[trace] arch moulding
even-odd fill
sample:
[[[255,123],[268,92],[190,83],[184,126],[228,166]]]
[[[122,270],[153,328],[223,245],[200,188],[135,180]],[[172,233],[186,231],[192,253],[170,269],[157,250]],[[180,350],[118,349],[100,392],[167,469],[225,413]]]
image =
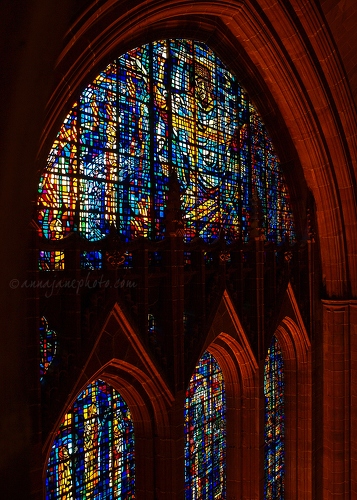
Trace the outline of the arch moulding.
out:
[[[154,499],[157,488],[170,491],[169,487],[171,474],[172,448],[166,444],[171,442],[171,432],[170,411],[175,399],[170,390],[119,305],[116,302],[99,335],[84,367],[73,387],[61,412],[48,435],[43,448],[44,463],[42,483],[44,486],[48,460],[54,438],[63,418],[78,396],[92,381],[100,379],[108,383],[123,397],[131,412],[134,427],[135,439],[135,466],[136,474],[135,485],[137,498]],[[162,470],[167,473],[161,475],[157,473]]]
[[[354,169],[357,156],[355,107],[341,64],[321,13],[313,1],[276,2],[272,5],[268,0],[238,2],[221,0],[194,2],[178,0],[141,2],[141,0],[116,2],[109,0],[100,6],[93,1],[64,36],[63,47],[55,69],[55,85],[47,107],[47,116],[38,157],[40,169],[44,163],[56,131],[77,92],[101,69],[115,57],[136,46],[154,39],[179,36],[201,39],[210,45],[237,75],[243,85],[247,89],[267,126],[279,155],[290,187],[292,198],[300,213],[304,212],[308,186],[312,192],[316,203],[323,272],[327,295],[338,297],[357,296],[357,240],[355,236],[357,226]]]

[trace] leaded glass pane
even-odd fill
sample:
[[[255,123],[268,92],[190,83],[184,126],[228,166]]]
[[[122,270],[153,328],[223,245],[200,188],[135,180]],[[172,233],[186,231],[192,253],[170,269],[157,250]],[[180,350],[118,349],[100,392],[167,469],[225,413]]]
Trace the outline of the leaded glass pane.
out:
[[[103,239],[114,225],[125,242],[141,236],[157,240],[165,235],[164,219],[170,171],[175,170],[179,181],[186,242],[197,236],[210,243],[223,233],[227,242],[248,239],[250,223],[252,197],[257,195],[262,213],[262,222],[267,240],[279,243],[287,239],[294,241],[294,227],[287,189],[278,160],[262,121],[247,95],[234,76],[207,45],[197,41],[177,39],[157,41],[134,49],[122,55],[99,74],[82,92],[65,119],[51,149],[39,184],[38,219],[43,237],[50,239],[61,239],[72,231],[77,231],[88,240],[95,241]]]
[[[56,434],[49,458],[46,477],[46,499],[57,500],[81,500],[85,498],[106,500],[110,499],[133,500],[135,496],[134,434],[132,421],[130,412],[123,398],[111,387],[101,380],[97,380],[89,385],[78,397],[71,408],[64,417]]]
[[[284,476],[285,472],[284,461],[284,442],[285,438],[284,405],[284,364],[281,349],[275,336],[274,336],[265,361],[264,382],[265,408],[265,473],[264,500],[284,500]]]
[[[40,271],[55,271],[64,270],[65,266],[65,256],[63,251],[40,251],[39,254],[38,266]]]
[[[224,500],[226,496],[226,407],[224,383],[222,371],[216,360],[209,352],[205,352],[201,358],[192,376],[186,394],[186,400],[184,413],[185,427],[185,500],[206,500],[215,499]]]

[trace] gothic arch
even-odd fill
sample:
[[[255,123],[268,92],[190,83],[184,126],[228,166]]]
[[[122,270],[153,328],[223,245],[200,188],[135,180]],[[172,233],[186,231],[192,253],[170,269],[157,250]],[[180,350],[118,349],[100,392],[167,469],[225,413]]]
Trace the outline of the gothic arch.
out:
[[[292,197],[300,212],[304,211],[307,194],[306,186],[297,173],[302,168],[304,176],[316,202],[318,230],[321,243],[322,264],[327,294],[333,296],[356,295],[357,276],[354,256],[357,252],[354,231],[357,224],[356,212],[354,162],[357,155],[352,131],[356,124],[355,108],[338,58],[321,13],[312,0],[306,5],[297,0],[288,7],[279,3],[272,5],[266,0],[255,2],[214,2],[184,3],[174,0],[162,5],[155,1],[143,6],[138,1],[125,10],[119,3],[108,0],[99,9],[93,1],[65,37],[65,44],[56,67],[57,85],[48,103],[48,113],[39,157],[43,164],[55,130],[61,120],[63,111],[74,93],[88,81],[88,77],[112,57],[142,43],[157,37],[172,36],[196,37],[208,42],[223,60],[227,60],[250,94],[268,127],[290,183]],[[329,88],[340,88],[333,97]],[[305,224],[302,217],[301,230]]]
[[[234,494],[242,498],[253,498],[258,497],[260,480],[259,459],[259,432],[257,424],[259,410],[258,389],[258,368],[254,356],[249,359],[239,342],[223,331],[207,349],[214,356],[221,367],[224,376],[227,402],[227,497]]]
[[[261,479],[261,472],[257,466],[259,462],[259,377],[258,364],[236,313],[227,292],[224,292],[220,305],[207,338],[206,348],[215,358],[223,371],[227,401],[227,499],[230,495],[244,498],[258,498]]]
[[[282,351],[284,367],[285,395],[284,393],[285,415],[285,489],[287,497],[298,500],[310,498],[312,487],[312,463],[311,459],[312,449],[312,409],[311,376],[311,345],[303,324],[295,321],[286,315],[277,328],[274,334],[278,341]]]
[[[43,483],[45,483],[48,462],[54,439],[61,422],[65,415],[73,405],[79,395],[91,382],[99,379],[110,385],[119,392],[131,412],[134,429],[135,457],[135,490],[139,497],[147,492],[148,498],[154,494],[153,459],[153,445],[151,437],[152,434],[150,414],[142,396],[134,385],[133,385],[126,380],[124,384],[120,377],[113,379],[103,372],[98,373],[92,378],[90,378],[80,391],[76,393],[64,410],[54,429],[48,438],[46,446],[47,449],[45,458],[43,474]]]
[[[157,484],[156,472],[164,466],[163,454],[160,450],[161,440],[168,438],[167,427],[167,421],[165,426],[160,418],[156,419],[152,416],[159,413],[153,401],[156,398],[148,388],[148,393],[143,392],[141,384],[147,385],[150,381],[149,377],[144,377],[134,366],[128,366],[124,363],[118,363],[114,362],[106,366],[87,381],[84,385],[67,404],[56,424],[53,431],[49,436],[45,447],[46,451],[45,468],[43,472],[43,482],[45,479],[48,460],[55,434],[63,417],[83,389],[93,380],[100,379],[112,386],[123,397],[131,412],[134,429],[135,449],[135,488],[138,498],[155,498],[155,488]],[[154,405],[154,412],[151,411]],[[156,460],[156,467],[153,465]],[[157,424],[159,420],[161,425]]]
[[[354,457],[355,420],[353,382],[356,377],[353,362],[353,328],[356,308],[352,300],[357,294],[355,170],[356,164],[356,108],[351,97],[348,79],[352,83],[351,73],[345,74],[339,55],[343,50],[342,43],[335,44],[321,8],[322,2],[295,0],[271,2],[264,0],[198,2],[170,0],[164,4],[158,0],[142,1],[91,0],[48,5],[36,1],[27,6],[25,17],[19,5],[4,9],[5,28],[7,78],[2,82],[6,98],[4,129],[2,201],[5,215],[2,227],[7,242],[2,246],[3,280],[2,320],[4,335],[3,386],[11,389],[2,422],[7,431],[2,444],[2,473],[4,486],[11,496],[21,498],[25,490],[35,498],[40,498],[42,461],[39,451],[41,444],[41,408],[38,383],[34,318],[38,310],[38,301],[34,296],[30,301],[30,322],[26,317],[26,297],[23,289],[9,290],[10,279],[24,280],[29,247],[26,229],[31,218],[31,207],[36,195],[38,172],[42,168],[54,136],[73,94],[112,57],[154,36],[189,36],[203,38],[233,68],[252,97],[270,131],[288,177],[293,178],[297,169],[302,172],[316,202],[318,227],[325,289],[320,291],[320,277],[315,275],[316,303],[311,316],[314,352],[320,351],[313,366],[314,389],[323,402],[323,412],[317,408],[313,439],[310,427],[311,401],[310,350],[305,348],[307,363],[299,361],[308,390],[301,401],[307,405],[298,408],[315,454],[315,498],[330,498],[333,494],[349,496],[355,490]],[[305,210],[306,187],[297,174],[296,187],[290,182],[290,191],[302,194],[294,200],[300,212]],[[282,322],[277,330],[291,339],[297,325]],[[296,491],[311,491],[311,474],[306,473],[303,484]],[[304,353],[286,340],[287,357]],[[45,103],[48,99],[42,139],[40,133]],[[320,315],[320,298],[334,299],[323,303],[324,315]],[[326,418],[327,427],[320,431],[319,420]],[[307,469],[310,450],[303,448]],[[328,23],[338,31],[342,23]],[[27,350],[23,348],[28,329]],[[17,19],[15,31],[11,21]],[[38,162],[35,157],[39,141]]]
[[[164,490],[167,486],[165,482],[171,480],[166,476],[162,474],[168,460],[172,459],[170,450],[166,449],[166,443],[171,437],[169,414],[174,399],[169,389],[166,385],[119,305],[115,304],[102,329],[84,367],[47,439],[43,449],[45,458],[43,476],[45,478],[48,459],[55,434],[64,416],[79,395],[91,381],[101,379],[113,387],[124,399],[130,410],[134,427],[136,464],[136,491],[138,498],[155,498],[157,488]]]
[[[228,482],[227,486],[232,488],[231,492],[246,498],[259,497],[263,489],[263,480],[264,447],[262,440],[262,423],[264,419],[260,381],[263,377],[264,363],[258,364],[238,317],[230,300],[229,295],[225,292],[207,338],[206,349],[213,354],[222,369],[226,385],[227,401],[227,435],[231,440],[227,441],[228,451],[227,461]],[[285,387],[286,445],[286,466],[285,487],[286,495],[290,498],[311,498],[312,484],[312,411],[311,372],[311,345],[290,284],[289,283],[286,296],[291,310],[290,316],[283,315],[274,333],[281,347],[284,360]],[[229,466],[234,470],[233,479],[229,477]],[[290,309],[285,302],[284,310]],[[261,467],[255,467],[260,462]]]

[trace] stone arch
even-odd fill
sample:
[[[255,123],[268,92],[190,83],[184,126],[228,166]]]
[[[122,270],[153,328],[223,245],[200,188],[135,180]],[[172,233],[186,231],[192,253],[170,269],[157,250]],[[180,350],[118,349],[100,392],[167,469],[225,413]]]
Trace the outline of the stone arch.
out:
[[[147,442],[150,435],[150,416],[148,410],[145,406],[143,399],[136,388],[130,384],[126,384],[126,390],[119,380],[113,381],[103,373],[98,373],[83,386],[80,391],[76,393],[64,410],[54,429],[47,440],[46,447],[46,455],[45,464],[43,472],[43,482],[45,482],[48,461],[56,433],[64,416],[69,410],[77,399],[79,394],[93,381],[100,379],[112,386],[121,395],[128,407],[131,413],[134,430],[135,456],[135,490],[139,496],[147,490],[149,495],[153,490],[154,479],[153,481],[153,469],[146,465],[153,462],[152,446],[147,446]]]
[[[45,467],[43,473],[43,482],[45,479],[48,459],[55,434],[63,417],[81,392],[91,381],[100,379],[106,382],[119,392],[130,409],[134,428],[135,450],[135,488],[138,498],[155,498],[155,486],[157,482],[156,474],[164,465],[161,452],[157,453],[160,449],[160,445],[169,436],[168,429],[167,415],[163,412],[149,378],[133,366],[114,360],[90,378],[74,396],[72,394],[53,430],[48,437],[45,447],[46,451]]]
[[[62,411],[48,436],[43,449],[44,460],[43,481],[45,480],[47,464],[54,437],[63,418],[78,396],[92,381],[101,379],[111,385],[123,398],[131,411],[134,428],[136,463],[136,493],[139,498],[151,499],[155,498],[157,488],[167,488],[166,482],[171,478],[161,472],[170,467],[166,464],[172,459],[170,450],[166,449],[171,436],[171,430],[170,413],[174,398],[119,305],[115,304],[100,333],[84,367],[63,407]],[[122,354],[120,357],[118,348]]]
[[[234,335],[228,324],[222,325],[223,329],[205,348],[215,357],[223,372],[227,401],[227,497],[234,496],[238,498],[258,498],[260,485],[259,454],[259,374],[258,365],[247,338],[226,292],[222,299],[236,331]]]
[[[285,7],[279,3],[272,5],[266,0],[245,3],[216,1],[188,4],[173,0],[163,6],[156,1],[149,4],[133,3],[127,10],[112,0],[108,0],[99,9],[94,1],[78,20],[67,35],[55,70],[57,84],[48,103],[48,112],[39,157],[42,161],[49,148],[51,139],[68,100],[103,63],[109,62],[110,58],[150,39],[166,36],[195,36],[207,42],[223,59],[231,62],[230,66],[246,87],[268,127],[283,164],[295,203],[302,218],[301,231],[304,226],[304,213],[307,194],[306,185],[298,173],[302,170],[316,202],[318,230],[321,243],[322,266],[327,294],[333,296],[355,295],[357,286],[355,228],[357,224],[356,212],[354,163],[357,156],[353,133],[356,123],[355,107],[338,58],[321,13],[312,1],[302,7],[298,0]],[[339,92],[332,96],[330,88],[339,88]]]
[[[311,380],[311,345],[305,329],[302,324],[298,325],[291,317],[285,316],[280,323],[274,334],[278,341],[282,351],[284,364],[285,395],[284,399],[285,409],[285,490],[287,497],[298,500],[311,497],[312,486],[312,403]]]

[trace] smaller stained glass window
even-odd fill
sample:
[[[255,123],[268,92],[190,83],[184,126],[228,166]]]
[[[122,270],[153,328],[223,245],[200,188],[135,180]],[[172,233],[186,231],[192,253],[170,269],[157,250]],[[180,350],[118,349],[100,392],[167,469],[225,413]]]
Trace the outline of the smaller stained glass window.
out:
[[[48,323],[44,315],[40,320],[40,380],[42,380],[51,365],[56,354],[57,348],[57,336],[56,332],[48,327]]]
[[[64,252],[60,251],[40,251],[39,258],[39,270],[44,271],[55,271],[64,270],[65,266],[64,257]]]
[[[285,431],[284,418],[284,366],[282,352],[278,341],[274,335],[265,361],[264,382],[265,408],[265,473],[264,500],[284,500],[284,435]]]
[[[161,252],[149,252],[149,266],[152,267],[160,267],[162,264],[163,260],[163,256]]]
[[[155,335],[156,331],[155,318],[153,314],[148,314],[148,328],[149,336],[154,335]]]
[[[81,255],[81,269],[94,270],[103,268],[102,267],[102,252],[98,251],[84,251]]]
[[[133,254],[129,252],[125,252],[124,256],[125,258],[124,262],[123,263],[123,268],[125,269],[129,269],[133,267]]]
[[[184,413],[185,429],[185,500],[201,500],[217,499],[221,500],[226,499],[226,407],[224,383],[222,371],[216,360],[209,352],[205,352],[201,358],[191,378],[189,386],[186,392],[186,400]]]
[[[187,267],[188,266],[192,265],[192,253],[190,252],[184,252],[184,263]]]
[[[98,380],[88,385],[78,397],[63,419],[54,440],[49,458],[46,477],[46,500],[108,499],[135,500],[134,461],[134,440],[133,425],[129,409],[122,397],[110,386],[103,381]]]

